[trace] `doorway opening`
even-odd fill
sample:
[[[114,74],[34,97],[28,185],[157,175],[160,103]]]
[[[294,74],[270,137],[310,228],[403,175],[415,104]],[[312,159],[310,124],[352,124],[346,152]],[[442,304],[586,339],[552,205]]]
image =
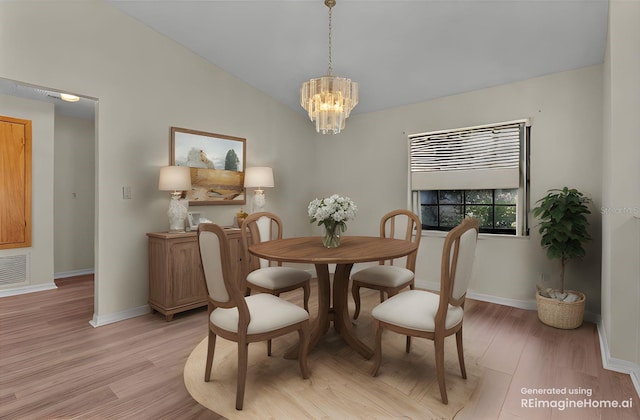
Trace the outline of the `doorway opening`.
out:
[[[6,98],[1,101],[0,114],[11,116],[12,110],[28,118],[32,112],[34,120],[46,121],[46,128],[37,135],[34,127],[32,180],[33,186],[34,226],[42,230],[34,233],[33,248],[26,248],[12,252],[27,254],[30,267],[42,265],[50,267],[53,260],[53,272],[45,276],[31,275],[23,285],[15,290],[19,293],[55,288],[54,284],[67,283],[75,279],[86,281],[87,277],[95,278],[96,257],[95,253],[96,223],[96,188],[97,182],[95,169],[97,136],[97,99],[79,96],[71,102],[62,99],[61,94],[66,93],[58,89],[31,85],[23,82],[0,78],[0,95],[19,99]],[[38,141],[47,142],[53,141],[53,150],[48,143],[45,150],[38,150]],[[47,108],[37,104],[46,102],[54,106]],[[48,207],[39,213],[35,207],[42,206]],[[95,285],[94,307],[97,300],[97,289]],[[38,238],[46,238],[46,242],[38,244]]]

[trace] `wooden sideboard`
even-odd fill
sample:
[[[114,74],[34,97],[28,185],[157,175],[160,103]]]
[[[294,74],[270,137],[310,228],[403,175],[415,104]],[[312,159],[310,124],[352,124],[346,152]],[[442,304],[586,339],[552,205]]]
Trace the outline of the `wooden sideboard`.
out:
[[[147,233],[148,241],[149,271],[149,305],[151,309],[159,312],[164,315],[167,321],[171,321],[174,314],[207,305],[207,296],[196,231],[182,233],[171,233],[163,232]],[[243,256],[240,229],[236,228],[225,228],[230,243],[231,259],[238,262],[234,266],[234,276],[240,284],[244,281],[242,277],[242,260]]]

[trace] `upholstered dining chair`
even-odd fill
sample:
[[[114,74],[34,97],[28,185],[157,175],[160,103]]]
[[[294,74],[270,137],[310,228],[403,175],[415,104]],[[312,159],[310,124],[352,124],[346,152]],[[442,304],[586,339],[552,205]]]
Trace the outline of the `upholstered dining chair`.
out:
[[[208,336],[208,346],[204,378],[205,382],[210,381],[213,360],[217,336],[237,342],[238,350],[236,409],[242,411],[248,363],[248,343],[267,340],[296,331],[299,335],[299,352],[298,357],[300,370],[303,378],[308,378],[310,374],[307,361],[307,356],[309,341],[309,313],[302,308],[279,297],[263,293],[245,297],[245,290],[236,283],[232,274],[229,243],[225,231],[215,223],[199,224],[198,239],[208,298],[209,321]]]
[[[382,333],[384,328],[403,335],[426,338],[434,341],[436,372],[443,404],[448,404],[444,374],[444,341],[445,337],[455,334],[462,378],[466,379],[466,371],[464,361],[462,330],[465,298],[472,271],[479,228],[477,218],[466,218],[463,222],[449,232],[445,239],[442,253],[440,295],[418,289],[400,293],[379,304],[372,311],[375,339],[374,364],[371,375],[376,376],[381,365],[382,351]],[[408,345],[406,351],[411,351]]]
[[[253,256],[248,251],[250,244],[277,239],[282,239],[283,231],[283,224],[280,218],[276,214],[268,212],[259,212],[249,215],[243,222],[241,228],[241,237],[244,255],[247,293],[249,294],[253,291],[272,294],[278,296],[282,293],[301,288],[303,289],[303,304],[305,311],[309,311],[308,304],[310,296],[310,284],[311,274],[305,270],[282,266],[281,262],[270,261]],[[269,340],[267,346],[268,355],[271,355],[271,341]]]
[[[395,295],[401,290],[408,286],[410,289],[414,289],[415,279],[415,268],[417,254],[417,250],[406,257],[394,260],[380,261],[378,265],[365,268],[356,272],[352,276],[352,294],[355,304],[354,319],[358,319],[361,309],[360,288],[366,288],[378,290],[380,294],[380,302],[385,301],[385,292],[389,298]],[[412,241],[419,247],[422,225],[418,216],[409,210],[399,209],[386,214],[381,218],[380,227],[380,237],[400,239]]]

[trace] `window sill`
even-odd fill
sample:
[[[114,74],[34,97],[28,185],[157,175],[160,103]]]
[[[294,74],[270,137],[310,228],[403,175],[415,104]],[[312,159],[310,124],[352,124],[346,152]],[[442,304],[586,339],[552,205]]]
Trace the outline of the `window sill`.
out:
[[[497,238],[501,239],[516,240],[530,240],[530,235],[526,236],[508,235],[502,234],[480,233],[478,237],[480,240]],[[449,232],[444,231],[424,230],[422,232],[422,237],[432,237],[445,238]]]

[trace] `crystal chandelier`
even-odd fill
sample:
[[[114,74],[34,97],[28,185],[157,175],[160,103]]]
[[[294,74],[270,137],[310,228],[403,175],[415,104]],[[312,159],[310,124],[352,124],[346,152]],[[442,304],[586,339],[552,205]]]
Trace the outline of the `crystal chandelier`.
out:
[[[333,76],[332,71],[331,51],[332,17],[332,7],[336,5],[336,0],[325,0],[324,4],[329,8],[329,35],[328,50],[329,62],[327,74],[319,78],[312,79],[302,84],[300,96],[301,106],[307,111],[311,121],[315,121],[317,132],[323,134],[338,134],[345,126],[345,122],[351,111],[358,103],[358,84],[347,78]]]

